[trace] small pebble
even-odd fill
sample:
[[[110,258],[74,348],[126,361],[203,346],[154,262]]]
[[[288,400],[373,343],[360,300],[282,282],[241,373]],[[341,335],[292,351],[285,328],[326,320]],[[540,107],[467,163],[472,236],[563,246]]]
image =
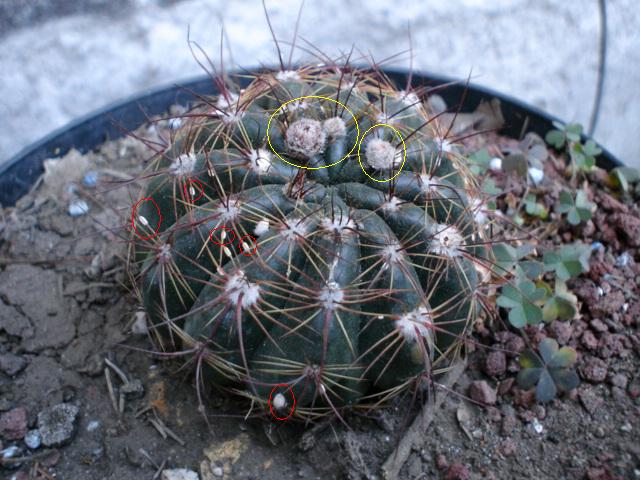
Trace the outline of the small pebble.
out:
[[[495,157],[490,160],[489,165],[490,169],[493,171],[501,171],[502,169],[502,159],[498,157]]]
[[[538,184],[542,181],[544,177],[544,171],[540,169],[535,167],[531,167],[528,169],[528,173],[530,177],[534,184]]]
[[[83,177],[82,182],[85,186],[92,187],[96,185],[98,180],[99,175],[97,171],[92,170],[85,173]]]
[[[536,433],[541,434],[543,431],[543,427],[540,423],[537,418],[534,418],[531,423],[531,424],[533,428]]]
[[[625,251],[620,255],[616,258],[615,265],[617,267],[621,268],[626,266],[631,258],[629,252]]]
[[[86,429],[87,432],[91,432],[97,430],[100,426],[100,422],[96,420],[95,420],[88,422]]]
[[[624,423],[620,428],[621,431],[626,432],[630,432],[632,431],[632,427],[630,423]]]
[[[74,199],[69,205],[68,212],[70,216],[74,217],[81,216],[85,214],[89,211],[89,206],[85,200],[79,199]]]
[[[39,430],[35,429],[27,432],[26,436],[24,437],[24,441],[28,448],[33,450],[38,449],[41,445],[41,438]]]
[[[170,469],[168,470],[163,470],[161,476],[161,480],[199,480],[199,475],[195,472],[190,470],[184,469]]]
[[[223,470],[221,467],[217,466],[211,469],[214,476],[218,477],[222,477],[223,475]]]

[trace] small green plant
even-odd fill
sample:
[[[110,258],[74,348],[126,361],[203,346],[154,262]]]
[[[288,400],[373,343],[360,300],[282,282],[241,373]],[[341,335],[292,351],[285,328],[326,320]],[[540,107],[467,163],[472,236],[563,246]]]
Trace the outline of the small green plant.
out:
[[[640,170],[632,167],[617,167],[609,172],[609,183],[612,188],[618,189],[625,193],[631,191],[633,184],[636,184],[636,193],[640,193]]]
[[[555,320],[569,320],[575,317],[577,313],[577,297],[571,293],[563,281],[556,279],[555,286],[553,290],[545,284],[547,292],[545,304],[542,309],[543,316],[543,320],[548,323]]]
[[[509,311],[508,317],[511,324],[517,328],[522,328],[528,325],[534,325],[539,324],[543,319],[541,307],[537,304],[545,298],[545,289],[537,287],[535,283],[527,279],[521,279],[516,285],[504,285],[496,302],[498,306],[505,308]]]
[[[544,204],[537,202],[537,197],[533,194],[528,194],[524,199],[525,210],[528,215],[537,217],[543,220],[548,219],[548,211]]]
[[[570,124],[564,125],[554,122],[555,129],[548,132],[545,137],[546,142],[558,150],[565,149],[569,155],[571,162],[570,168],[572,175],[579,172],[591,172],[595,167],[596,161],[595,157],[599,155],[602,151],[593,140],[587,140],[583,145],[581,138],[583,131],[583,127],[579,124]]]
[[[547,402],[553,400],[559,392],[567,392],[578,386],[579,379],[573,367],[577,358],[577,353],[572,347],[566,347],[558,348],[557,341],[546,337],[538,344],[538,354],[531,350],[526,350],[520,354],[521,369],[517,378],[518,385],[525,390],[535,387],[536,401],[541,402]]]
[[[567,221],[572,225],[576,226],[591,219],[592,213],[595,209],[596,205],[589,201],[587,192],[582,189],[577,191],[575,199],[572,196],[570,192],[563,190],[560,194],[559,199],[559,203],[555,210],[559,213],[567,214]]]
[[[589,259],[591,254],[591,250],[590,246],[577,242],[570,245],[562,245],[559,249],[547,251],[543,257],[545,271],[550,272],[555,272],[557,278],[563,281],[566,281],[581,274],[589,270]]]

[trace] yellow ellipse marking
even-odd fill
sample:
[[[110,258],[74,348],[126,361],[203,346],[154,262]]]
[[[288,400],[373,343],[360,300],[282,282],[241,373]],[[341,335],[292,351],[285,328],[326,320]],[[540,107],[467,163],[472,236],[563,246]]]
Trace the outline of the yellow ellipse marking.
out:
[[[371,179],[377,182],[381,183],[385,183],[392,180],[398,176],[402,170],[406,161],[407,153],[406,145],[404,140],[400,132],[394,127],[388,124],[384,123],[378,123],[367,129],[358,143],[358,148],[357,157],[361,168],[365,174]],[[402,143],[403,147],[403,160],[401,165],[397,173],[393,176],[388,179],[380,180],[374,178],[367,173],[362,163],[361,158],[360,151],[362,142],[368,133],[373,129],[378,127],[386,127],[391,128],[400,139]]]
[[[270,115],[267,126],[266,134],[268,143],[269,146],[276,156],[284,162],[294,167],[312,170],[317,170],[330,167],[336,165],[344,160],[353,153],[357,145],[357,140],[354,144],[351,150],[338,161],[326,166],[318,167],[310,167],[297,165],[286,160],[274,149],[270,141],[269,133],[271,122],[275,115],[289,103],[303,99],[321,99],[333,102],[343,107],[352,117],[356,128],[357,133],[356,140],[359,136],[360,132],[357,120],[352,111],[345,105],[339,101],[328,97],[316,95],[308,95],[294,98],[284,103]]]

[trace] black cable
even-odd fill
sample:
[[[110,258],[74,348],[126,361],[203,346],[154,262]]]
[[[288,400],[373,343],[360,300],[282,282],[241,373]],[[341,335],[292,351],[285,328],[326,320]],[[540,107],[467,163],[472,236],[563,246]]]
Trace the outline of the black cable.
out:
[[[593,136],[597,123],[599,115],[604,84],[606,65],[607,35],[607,25],[606,4],[606,0],[598,0],[600,24],[599,47],[599,53],[596,90],[588,130],[588,135]]]

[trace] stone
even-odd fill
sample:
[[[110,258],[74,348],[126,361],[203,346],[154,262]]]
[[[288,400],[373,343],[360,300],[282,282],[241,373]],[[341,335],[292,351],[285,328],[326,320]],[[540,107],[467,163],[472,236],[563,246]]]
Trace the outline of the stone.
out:
[[[621,373],[619,373],[612,376],[609,381],[610,381],[611,385],[622,389],[626,389],[627,388],[628,380],[627,376]]]
[[[199,480],[199,477],[197,473],[191,470],[185,469],[168,469],[162,471],[161,476],[161,480]]]
[[[515,430],[518,424],[518,420],[513,414],[509,414],[504,416],[502,420],[501,428],[500,432],[502,436],[510,436]]]
[[[444,454],[438,454],[436,457],[436,461],[435,461],[437,469],[439,470],[443,470],[449,468],[449,464]]]
[[[14,307],[7,305],[0,299],[0,332],[4,331],[9,335],[27,339],[33,335],[33,329],[31,324],[28,319],[19,312]]]
[[[640,397],[640,376],[636,376],[629,384],[627,390],[628,393],[631,398],[635,399],[639,397]]]
[[[454,463],[449,467],[445,476],[445,480],[468,480],[470,477],[470,473],[468,469],[464,465],[460,463]]]
[[[506,343],[505,346],[505,350],[508,350],[507,355],[514,357],[524,350],[525,346],[525,343],[523,338],[517,335],[513,335]]]
[[[17,374],[24,369],[27,364],[26,358],[10,353],[0,354],[0,371],[11,377],[15,376]]]
[[[581,375],[584,379],[589,381],[595,383],[603,382],[606,377],[608,368],[606,362],[596,357],[591,356],[587,356],[585,359],[583,364],[579,370]]]
[[[585,410],[591,414],[594,414],[603,403],[603,399],[597,394],[593,388],[586,387],[578,389],[578,397]]]
[[[602,333],[607,332],[608,330],[608,326],[601,320],[596,318],[596,319],[591,320],[589,324],[592,329],[597,332]]]
[[[567,321],[561,321],[555,320],[551,322],[548,328],[549,334],[552,338],[555,338],[560,345],[564,345],[568,343],[572,336],[573,330],[571,324]]]
[[[488,405],[493,405],[496,403],[497,399],[496,391],[484,380],[478,381],[473,381],[469,389],[469,394],[471,398],[475,401]]]
[[[35,429],[27,432],[24,438],[24,441],[28,448],[33,449],[31,450],[38,449],[41,445],[41,438],[39,430]]]
[[[505,439],[500,446],[500,450],[503,455],[507,457],[515,454],[517,449],[517,445],[515,441],[512,439]]]
[[[486,374],[492,377],[496,377],[504,375],[506,371],[506,356],[504,352],[500,351],[491,351],[486,357],[484,365],[484,369]]]
[[[46,409],[39,413],[37,419],[38,429],[42,439],[42,444],[47,447],[51,447],[63,445],[71,440],[75,434],[77,419],[79,408],[74,405],[66,403],[62,403]]]
[[[591,330],[586,330],[583,334],[581,338],[581,342],[583,346],[589,350],[594,350],[597,348],[598,344],[598,340],[595,336]]]
[[[0,436],[4,437],[7,440],[19,440],[25,437],[27,430],[27,410],[23,407],[18,407],[3,413],[0,417]]]

